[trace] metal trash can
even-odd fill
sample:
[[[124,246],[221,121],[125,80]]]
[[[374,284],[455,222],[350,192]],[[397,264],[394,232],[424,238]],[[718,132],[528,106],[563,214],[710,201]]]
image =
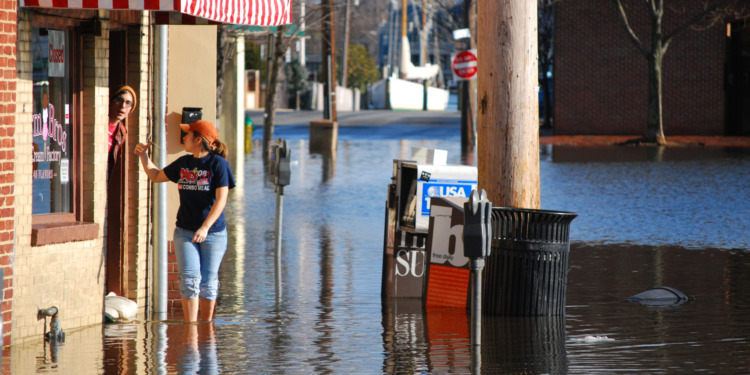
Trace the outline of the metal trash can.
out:
[[[492,250],[484,270],[483,309],[484,314],[499,316],[543,316],[564,315],[569,252],[569,235],[570,223],[577,215],[576,213],[503,207],[492,207]]]

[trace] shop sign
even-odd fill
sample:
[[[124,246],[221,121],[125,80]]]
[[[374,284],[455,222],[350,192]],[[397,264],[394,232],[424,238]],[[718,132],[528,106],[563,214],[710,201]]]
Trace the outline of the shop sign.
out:
[[[56,30],[49,30],[48,33],[49,47],[48,52],[48,77],[64,77],[65,67],[65,35],[64,31]]]

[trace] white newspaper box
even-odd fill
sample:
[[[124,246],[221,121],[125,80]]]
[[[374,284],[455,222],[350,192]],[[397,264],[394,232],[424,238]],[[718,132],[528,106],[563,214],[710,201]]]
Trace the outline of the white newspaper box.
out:
[[[434,197],[455,197],[468,198],[472,190],[477,188],[477,168],[473,166],[424,164],[408,161],[399,161],[395,164],[397,176],[398,216],[398,227],[402,230],[415,233],[427,233],[429,228],[430,208],[430,200]]]

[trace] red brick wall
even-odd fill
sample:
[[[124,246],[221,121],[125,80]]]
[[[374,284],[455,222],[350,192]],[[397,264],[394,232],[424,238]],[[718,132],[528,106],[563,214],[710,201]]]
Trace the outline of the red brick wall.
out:
[[[0,268],[4,269],[4,280],[2,280],[2,302],[0,306],[0,312],[3,318],[2,336],[2,346],[9,345],[12,314],[13,282],[13,251],[15,220],[15,193],[14,188],[15,172],[16,80],[16,59],[17,1],[6,1],[0,1]]]
[[[556,5],[556,42],[554,76],[554,130],[556,134],[587,134],[644,135],[646,127],[648,89],[646,60],[629,39],[613,2],[600,0],[564,0]],[[705,31],[687,30],[673,40],[664,58],[663,73],[663,87],[664,129],[665,135],[722,135],[724,131],[724,112],[723,67],[725,59],[726,30],[722,25]],[[622,0],[629,12],[630,21],[641,41],[649,48],[650,43],[649,20],[646,4],[641,0]],[[668,33],[687,16],[678,14],[672,9],[666,9],[664,17],[664,32]],[[688,15],[693,15],[699,0],[666,1],[667,6],[685,6]]]
[[[182,303],[179,289],[178,270],[175,249],[174,242],[169,240],[167,245],[168,251],[167,274],[168,278],[167,295],[167,299],[168,309],[173,310],[182,310]]]

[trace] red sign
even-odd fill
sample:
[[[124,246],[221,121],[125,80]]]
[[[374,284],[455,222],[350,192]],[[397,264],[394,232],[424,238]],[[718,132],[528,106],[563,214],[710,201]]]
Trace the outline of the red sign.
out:
[[[474,78],[476,76],[477,68],[477,57],[475,52],[467,50],[459,53],[453,58],[452,63],[452,68],[457,79],[466,80]]]

